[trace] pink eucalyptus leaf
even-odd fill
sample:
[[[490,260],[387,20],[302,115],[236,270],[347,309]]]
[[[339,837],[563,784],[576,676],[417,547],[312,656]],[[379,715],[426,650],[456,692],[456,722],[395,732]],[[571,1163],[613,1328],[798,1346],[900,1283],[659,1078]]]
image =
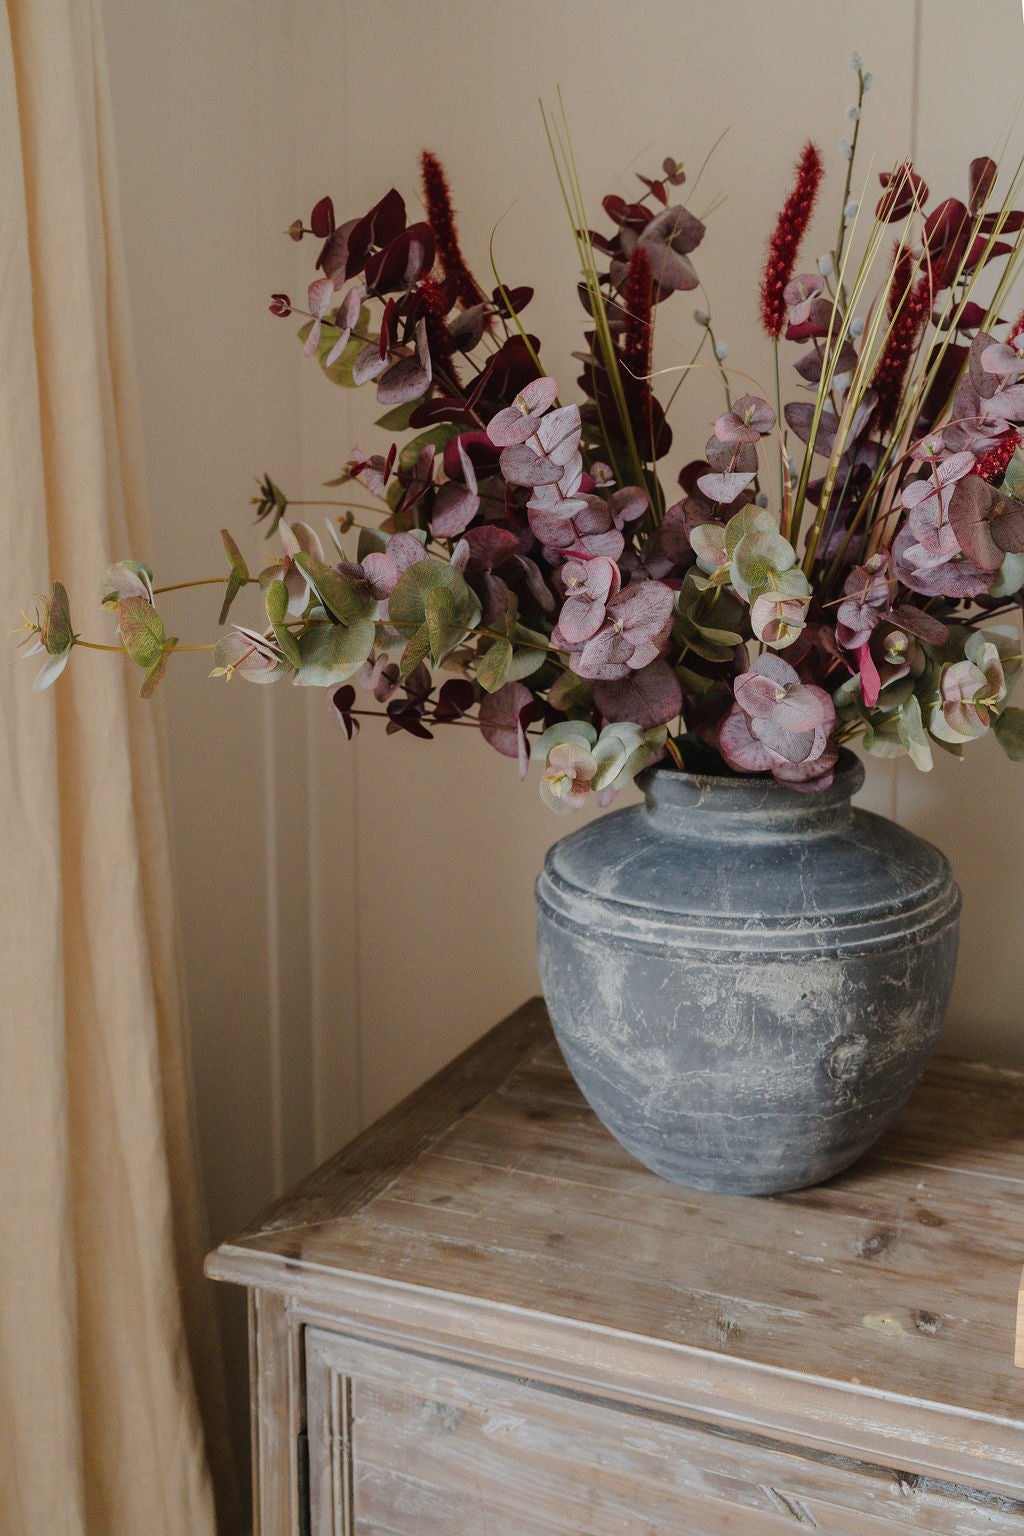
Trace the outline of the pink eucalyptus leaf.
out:
[[[513,444],[502,451],[500,458],[501,472],[510,483],[530,487],[554,485],[562,478],[563,466],[551,459],[536,452],[527,444]]]
[[[773,758],[767,749],[751,735],[747,718],[739,705],[735,703],[721,724],[718,735],[718,746],[722,755],[730,766],[742,772],[749,773],[765,772],[773,766]]]
[[[877,703],[881,686],[880,677],[870,652],[869,644],[866,642],[856,648],[862,695],[865,705],[872,709]]]
[[[751,484],[755,477],[754,473],[742,473],[734,472],[704,475],[698,478],[697,484],[699,489],[713,502],[726,505],[730,504]]]

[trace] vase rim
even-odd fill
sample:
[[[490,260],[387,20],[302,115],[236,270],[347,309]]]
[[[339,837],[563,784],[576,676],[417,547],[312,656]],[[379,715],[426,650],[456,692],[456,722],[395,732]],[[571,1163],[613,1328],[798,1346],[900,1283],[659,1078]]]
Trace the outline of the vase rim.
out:
[[[800,811],[807,813],[830,810],[847,802],[863,785],[865,773],[861,760],[848,748],[841,748],[832,782],[825,790],[809,790],[776,779],[770,774],[709,774],[684,771],[663,762],[642,771],[635,780],[646,796],[649,808],[658,803],[668,806],[692,806],[695,801],[712,802],[717,810]]]

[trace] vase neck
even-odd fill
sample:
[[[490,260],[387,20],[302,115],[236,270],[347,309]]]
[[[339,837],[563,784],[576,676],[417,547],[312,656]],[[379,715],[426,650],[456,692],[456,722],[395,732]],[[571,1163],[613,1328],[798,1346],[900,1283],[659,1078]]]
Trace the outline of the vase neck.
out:
[[[850,797],[863,785],[864,769],[854,756],[844,752],[831,785],[825,790],[803,791],[767,777],[714,776],[690,774],[667,768],[651,769],[639,779],[645,795],[644,818],[665,835],[680,837],[762,841],[774,839],[814,838],[833,833],[850,822],[853,814]]]

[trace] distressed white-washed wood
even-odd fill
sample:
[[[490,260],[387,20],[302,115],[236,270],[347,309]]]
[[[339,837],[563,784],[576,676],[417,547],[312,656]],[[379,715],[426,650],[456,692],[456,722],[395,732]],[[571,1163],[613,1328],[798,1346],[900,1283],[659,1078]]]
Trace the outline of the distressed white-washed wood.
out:
[[[254,1290],[251,1297],[250,1328],[251,1387],[253,1403],[253,1436],[254,1536],[295,1536],[299,1529],[299,1501],[298,1437],[305,1420],[301,1342],[289,1299],[272,1291]]]
[[[352,1441],[352,1381],[347,1371],[328,1367],[321,1351],[310,1347],[308,1342],[316,1333],[311,1330],[306,1332],[306,1383],[309,1456],[310,1536],[354,1536],[356,1514],[353,1494]]]
[[[255,1219],[236,1241],[242,1242],[259,1234],[339,1219],[365,1203],[435,1140],[502,1083],[533,1051],[550,1040],[550,1028],[541,999],[531,999],[323,1165]],[[218,1251],[210,1256],[206,1272],[220,1279]]]
[[[544,1391],[502,1377],[452,1368],[449,1363],[359,1344],[312,1328],[307,1334],[310,1388],[319,1375],[344,1381],[353,1401],[350,1430],[334,1440],[333,1459],[354,1467],[355,1509],[351,1529],[363,1531],[363,1521],[419,1536],[469,1536],[486,1529],[488,1536],[568,1536],[671,1531],[676,1536],[736,1530],[764,1536],[800,1524],[849,1536],[880,1536],[893,1528],[935,1536],[1009,1536],[1022,1528],[1024,1505],[991,1497],[973,1502],[968,1491],[913,1477],[898,1469],[821,1457],[739,1432],[727,1434],[669,1415],[627,1414],[615,1403]],[[313,1525],[315,1536],[343,1536],[349,1525]]]
[[[582,1101],[533,1005],[516,1015],[396,1113],[210,1259],[210,1273],[288,1297],[294,1333],[303,1323],[411,1351],[432,1351],[458,1366],[516,1375],[564,1393],[595,1394],[619,1407],[680,1416],[777,1443],[977,1489],[977,1497],[1024,1498],[1024,1391],[1013,1365],[1014,1317],[1024,1245],[1024,1076],[939,1061],[874,1155],[826,1186],[765,1201],[705,1195],[653,1178],[609,1137]],[[379,1515],[359,1506],[358,1536],[372,1532]]]
[[[1024,1368],[1024,1270],[1022,1270],[1022,1277],[1018,1297],[1016,1327],[1015,1354],[1015,1362],[1018,1367]]]

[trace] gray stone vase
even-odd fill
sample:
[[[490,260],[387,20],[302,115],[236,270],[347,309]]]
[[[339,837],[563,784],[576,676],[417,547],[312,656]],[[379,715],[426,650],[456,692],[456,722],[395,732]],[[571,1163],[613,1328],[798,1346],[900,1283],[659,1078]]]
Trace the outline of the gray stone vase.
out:
[[[553,846],[537,884],[539,965],[548,1009],[563,1056],[591,1107],[621,1144],[654,1172],[684,1185],[731,1194],[771,1194],[820,1182],[849,1165],[870,1147],[900,1109],[929,1061],[946,1010],[957,956],[960,896],[945,858],[934,847],[884,818],[850,806],[865,774],[857,758],[844,751],[831,788],[806,794],[771,779],[699,776],[659,767],[640,776],[647,804],[607,814]]]

